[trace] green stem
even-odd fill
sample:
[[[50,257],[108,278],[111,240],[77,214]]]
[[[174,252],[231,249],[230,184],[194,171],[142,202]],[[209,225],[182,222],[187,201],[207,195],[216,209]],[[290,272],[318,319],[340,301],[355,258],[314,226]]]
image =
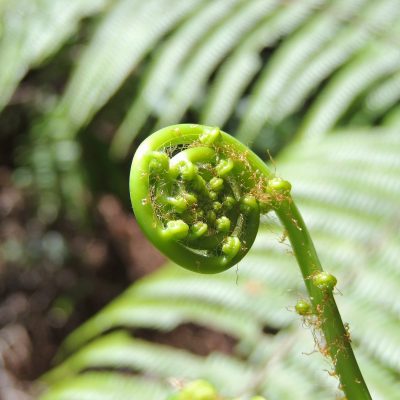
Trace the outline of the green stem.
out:
[[[300,267],[312,306],[313,312],[316,316],[325,338],[327,351],[334,364],[336,373],[341,383],[341,387],[348,400],[368,400],[372,399],[355,358],[350,342],[349,333],[344,326],[331,290],[323,290],[314,285],[312,278],[317,273],[322,272],[322,268],[311,238],[302,217],[290,196],[286,201],[281,202],[276,210],[277,215],[287,231],[295,256]]]

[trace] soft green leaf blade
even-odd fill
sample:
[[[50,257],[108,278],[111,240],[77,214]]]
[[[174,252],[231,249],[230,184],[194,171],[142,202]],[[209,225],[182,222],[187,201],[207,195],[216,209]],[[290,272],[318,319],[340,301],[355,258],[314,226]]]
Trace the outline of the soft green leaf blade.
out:
[[[4,2],[2,13],[2,30],[0,38],[0,59],[8,61],[0,63],[0,109],[4,107],[12,95],[18,84],[30,68],[38,65],[60,48],[64,43],[78,28],[81,19],[94,15],[102,11],[110,0],[89,0],[85,1],[75,0],[16,0]]]
[[[89,44],[81,56],[58,108],[72,123],[72,133],[88,122],[99,109],[103,106],[140,62],[145,55],[149,53],[156,42],[176,24],[196,9],[201,2],[200,0],[189,0],[184,2],[177,0],[170,2],[151,0],[146,2],[127,0],[120,0],[113,7],[111,11],[105,15]]]

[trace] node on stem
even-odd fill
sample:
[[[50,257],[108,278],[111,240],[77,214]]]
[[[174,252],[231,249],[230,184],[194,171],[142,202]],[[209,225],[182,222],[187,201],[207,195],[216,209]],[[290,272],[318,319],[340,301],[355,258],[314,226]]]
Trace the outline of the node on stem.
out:
[[[312,277],[312,281],[315,286],[324,291],[332,291],[336,285],[337,284],[337,280],[335,276],[326,272],[319,272]]]

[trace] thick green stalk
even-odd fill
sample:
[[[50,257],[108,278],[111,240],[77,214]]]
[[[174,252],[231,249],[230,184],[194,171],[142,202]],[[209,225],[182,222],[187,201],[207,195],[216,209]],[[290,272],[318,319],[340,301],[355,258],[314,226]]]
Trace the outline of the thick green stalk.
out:
[[[280,203],[276,211],[278,216],[285,228],[296,258],[299,265],[308,291],[314,314],[317,318],[318,327],[322,330],[326,343],[323,349],[332,360],[343,390],[348,400],[365,400],[372,399],[364,380],[352,350],[350,336],[343,323],[331,290],[324,290],[316,286],[312,278],[322,271],[321,265],[309,233],[300,213],[292,199],[288,197],[285,201]]]
[[[324,346],[320,346],[320,350],[331,358],[335,368],[335,372],[340,380],[341,387],[348,400],[368,400],[372,399],[358,365],[352,349],[349,331],[345,328],[337,306],[331,289],[322,289],[316,285],[313,278],[318,276],[323,270],[308,230],[301,215],[290,194],[291,185],[287,182],[278,179],[274,191],[281,191],[285,194],[279,200],[274,202],[274,210],[285,228],[305,283],[312,307],[312,313],[316,318],[316,328],[322,330],[326,342]],[[270,171],[263,162],[263,165],[257,164],[258,168],[266,177],[270,177]]]

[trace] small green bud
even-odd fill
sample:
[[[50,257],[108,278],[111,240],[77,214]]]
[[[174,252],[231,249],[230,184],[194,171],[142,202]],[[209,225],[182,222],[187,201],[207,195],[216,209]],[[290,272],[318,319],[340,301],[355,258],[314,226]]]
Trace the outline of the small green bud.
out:
[[[216,200],[218,198],[218,194],[214,191],[210,191],[208,194],[210,199],[212,200]]]
[[[226,196],[224,200],[223,201],[223,206],[224,206],[228,209],[230,209],[235,205],[236,201],[233,196]]]
[[[217,219],[216,222],[216,229],[220,232],[229,232],[231,224],[231,222],[227,217],[223,216],[223,217]]]
[[[303,300],[299,300],[296,305],[295,308],[296,312],[300,315],[304,316],[310,314],[311,308],[311,306],[307,301]]]
[[[194,178],[197,174],[198,169],[197,168],[191,161],[187,160],[180,160],[174,165],[170,167],[170,175],[174,178],[178,177],[179,175],[183,178],[182,179],[186,181],[190,181],[194,179]]]
[[[172,220],[167,223],[167,227],[163,230],[163,236],[169,239],[178,240],[185,238],[188,234],[189,230],[189,226],[182,220]]]
[[[227,176],[232,170],[234,166],[234,163],[232,159],[228,158],[229,159],[221,159],[216,166],[215,169],[218,176],[223,177]]]
[[[312,280],[315,286],[316,286],[320,289],[326,291],[332,291],[335,286],[336,286],[337,282],[337,280],[335,276],[326,272],[320,272],[312,277]]]
[[[246,213],[246,214],[251,212],[252,210],[256,210],[258,207],[258,203],[254,196],[246,195],[241,199],[241,203],[240,207],[242,212]]]
[[[168,171],[169,166],[169,162],[170,160],[167,154],[163,152],[153,151],[150,154],[149,169],[151,172],[156,173],[161,173],[167,171]]]
[[[200,219],[204,217],[204,213],[205,214],[203,210],[199,209],[197,210],[196,211],[194,215],[196,216],[196,217]]]
[[[210,189],[216,192],[218,192],[222,190],[224,185],[224,183],[223,179],[215,177],[214,177],[209,181],[209,185]]]
[[[208,382],[204,380],[198,380],[188,384],[179,394],[179,400],[218,400],[218,395],[213,385]]]
[[[216,128],[211,129],[202,134],[199,138],[200,142],[206,145],[210,145],[214,143],[220,138],[221,134],[221,133],[220,129],[216,127]]]
[[[214,211],[218,211],[222,208],[222,204],[220,202],[216,201],[215,200],[212,204],[212,206],[214,210]]]
[[[208,192],[204,178],[197,174],[193,180],[192,183],[193,189],[194,189],[200,193],[202,193],[207,194]]]
[[[232,236],[226,238],[224,243],[222,247],[222,252],[226,255],[229,260],[235,257],[239,251],[240,249],[241,244],[240,240],[236,237]]]
[[[180,213],[184,212],[187,208],[187,203],[183,197],[179,196],[177,197],[168,197],[167,199],[167,203],[171,205],[175,212]]]
[[[191,226],[192,237],[194,238],[198,238],[202,236],[207,232],[208,226],[206,223],[199,221],[201,222],[197,222]]]
[[[287,181],[277,177],[274,177],[268,181],[268,186],[267,190],[272,193],[287,194],[289,194],[291,190],[291,183]]]

